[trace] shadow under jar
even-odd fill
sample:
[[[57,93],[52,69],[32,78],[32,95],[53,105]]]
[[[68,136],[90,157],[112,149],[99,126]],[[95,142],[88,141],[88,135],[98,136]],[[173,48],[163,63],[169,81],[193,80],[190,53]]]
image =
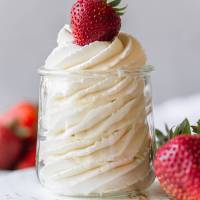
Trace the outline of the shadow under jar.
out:
[[[146,66],[141,69],[133,72],[122,70],[118,70],[107,72],[78,72],[52,71],[41,68],[39,72],[41,76],[40,90],[38,148],[37,172],[41,183],[49,190],[60,195],[80,197],[111,197],[135,195],[139,194],[151,185],[154,180],[154,176],[152,167],[152,163],[155,147],[155,142],[153,134],[154,129],[152,111],[152,96],[150,78],[150,74],[152,70],[152,66]]]

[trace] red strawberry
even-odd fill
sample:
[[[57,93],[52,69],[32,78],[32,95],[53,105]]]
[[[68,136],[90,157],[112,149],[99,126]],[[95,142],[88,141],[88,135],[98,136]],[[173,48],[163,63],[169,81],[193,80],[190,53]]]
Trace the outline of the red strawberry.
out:
[[[72,31],[75,41],[75,43],[82,46],[86,45],[95,41],[112,41],[118,34],[120,30],[121,26],[121,20],[120,15],[122,15],[125,8],[117,8],[121,1],[122,0],[114,0],[108,4],[106,0],[77,0],[77,1],[72,8],[71,13],[71,25]]]
[[[4,124],[9,126],[13,126],[14,124],[14,127],[12,127],[16,133],[23,134],[24,137],[29,139],[30,140],[35,140],[36,136],[37,120],[37,107],[34,105],[28,102],[23,102],[18,104],[12,108],[6,113],[0,117],[0,122]]]
[[[161,185],[168,195],[177,200],[200,200],[200,135],[190,135],[191,131],[190,126],[188,120],[185,120],[180,126],[176,128],[174,133],[172,129],[167,131],[170,133],[171,137],[176,136],[164,145],[157,151],[154,162],[155,173],[159,180]],[[198,133],[200,133],[200,121],[198,127],[193,127],[193,130]],[[162,132],[158,132],[159,138],[162,138],[161,133]],[[187,133],[187,135],[179,135],[183,133]]]
[[[29,149],[28,150],[24,156],[23,158],[22,156],[22,158],[19,163],[18,163],[16,168],[18,169],[22,169],[26,168],[33,167],[35,166],[36,156],[36,145],[35,145]]]
[[[0,124],[0,169],[11,169],[21,155],[22,147],[23,146],[21,141],[11,130],[4,126]]]

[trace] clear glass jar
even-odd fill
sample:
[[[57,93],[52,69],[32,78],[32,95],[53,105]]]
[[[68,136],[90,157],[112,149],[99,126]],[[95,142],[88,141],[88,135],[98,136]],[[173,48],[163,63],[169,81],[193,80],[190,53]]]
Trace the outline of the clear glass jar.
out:
[[[143,69],[133,72],[121,70],[106,72],[80,72],[48,71],[44,69],[39,70],[41,76],[40,91],[40,100],[38,150],[37,170],[40,181],[45,187],[56,194],[79,197],[107,197],[135,195],[142,192],[151,185],[154,180],[154,176],[152,167],[152,163],[155,147],[153,118],[152,113],[152,96],[150,78],[152,67],[146,65]]]

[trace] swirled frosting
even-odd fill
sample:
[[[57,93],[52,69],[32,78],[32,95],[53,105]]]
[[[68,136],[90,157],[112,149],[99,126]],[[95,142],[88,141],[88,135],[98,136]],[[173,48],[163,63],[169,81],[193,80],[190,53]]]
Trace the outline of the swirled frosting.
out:
[[[143,67],[146,61],[146,57],[144,51],[139,43],[136,39],[129,35],[125,33],[121,33],[111,42],[107,42],[97,41],[88,45],[82,47],[77,45],[73,43],[73,38],[70,31],[68,24],[61,29],[58,35],[58,39],[57,41],[58,45],[49,56],[46,61],[45,68],[53,70],[60,70],[64,69],[70,71],[90,70],[97,71],[104,71],[111,70],[119,68],[128,68],[132,70]]]
[[[45,104],[42,119],[42,134],[46,140],[40,142],[40,159],[44,164],[39,173],[40,177],[48,188],[57,192],[64,194],[84,194],[99,193],[122,192],[129,192],[135,189],[145,188],[151,183],[152,179],[149,157],[149,153],[151,142],[149,135],[149,128],[146,121],[146,117],[150,111],[147,107],[147,103],[144,96],[144,79],[131,74],[107,73],[97,73],[99,71],[107,72],[114,69],[128,69],[133,71],[144,66],[146,59],[144,52],[138,41],[128,34],[122,33],[111,42],[95,42],[83,47],[77,45],[73,43],[73,39],[68,26],[65,26],[60,32],[58,36],[58,46],[51,54],[46,61],[45,68],[49,70],[76,71],[76,73],[60,77],[54,76],[44,77],[42,84],[45,94]],[[95,73],[84,74],[83,71],[95,71]]]

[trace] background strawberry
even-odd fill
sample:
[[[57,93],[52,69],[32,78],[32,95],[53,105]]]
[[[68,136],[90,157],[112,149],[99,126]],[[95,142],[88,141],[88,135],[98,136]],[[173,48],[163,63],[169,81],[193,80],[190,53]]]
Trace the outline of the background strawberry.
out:
[[[31,167],[35,166],[36,160],[36,145],[33,145],[33,146],[29,148],[25,154],[17,164],[16,167],[18,169],[22,169]]]
[[[0,130],[0,134],[3,136],[0,136],[0,168],[7,169],[18,169],[35,166],[36,143],[37,133],[37,115],[38,111],[37,106],[31,103],[27,102],[23,102],[18,104],[10,109],[5,113],[0,116],[0,123],[4,129]]]
[[[9,127],[13,129],[13,131],[14,131],[22,137],[22,136],[26,139],[32,141],[33,141],[36,139],[37,121],[37,115],[38,111],[37,106],[31,103],[27,102],[22,102],[13,107],[7,112],[0,116],[0,122]]]
[[[166,128],[168,135],[163,135],[160,131],[156,130],[157,139],[162,146],[158,150],[155,157],[154,163],[155,173],[159,180],[162,187],[167,193],[168,195],[177,200],[200,200],[200,134],[200,120],[197,126],[192,126],[193,130],[197,135],[192,135],[191,134],[191,128],[188,120],[186,118],[173,132],[173,129]],[[171,141],[163,145],[168,139]]]
[[[72,8],[71,13],[71,25],[72,31],[75,41],[75,43],[82,46],[86,45],[95,41],[112,41],[118,34],[120,30],[121,26],[121,20],[120,15],[123,14],[126,7],[122,8],[116,7],[120,4],[121,0],[114,0],[108,3],[106,0],[77,0],[77,1]]]
[[[22,141],[9,129],[1,124],[0,125],[0,169],[12,169],[19,158],[21,154],[23,146]]]

